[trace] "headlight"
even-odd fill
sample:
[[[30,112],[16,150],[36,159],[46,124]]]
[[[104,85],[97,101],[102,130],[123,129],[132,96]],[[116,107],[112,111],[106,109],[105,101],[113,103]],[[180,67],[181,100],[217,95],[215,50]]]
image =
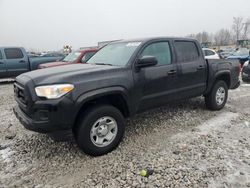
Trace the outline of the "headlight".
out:
[[[243,65],[244,67],[249,65],[249,61],[246,61]]]
[[[59,98],[64,95],[68,93],[74,89],[74,86],[71,84],[56,84],[58,85],[53,85],[39,86],[35,88],[35,89],[37,96],[42,97],[46,97],[48,99],[55,99]]]

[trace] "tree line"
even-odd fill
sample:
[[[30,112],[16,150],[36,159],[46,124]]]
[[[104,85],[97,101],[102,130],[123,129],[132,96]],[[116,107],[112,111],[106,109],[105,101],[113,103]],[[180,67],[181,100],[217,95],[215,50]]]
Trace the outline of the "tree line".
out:
[[[230,29],[226,28],[223,28],[219,30],[215,33],[209,33],[205,31],[197,33],[198,34],[191,34],[186,37],[188,37],[197,39],[199,42],[204,43],[210,42],[214,45],[219,46],[224,46],[232,44],[237,44],[235,43],[239,40],[245,40],[249,39],[250,29],[250,18],[245,19],[241,17],[233,17],[233,21],[232,26]]]

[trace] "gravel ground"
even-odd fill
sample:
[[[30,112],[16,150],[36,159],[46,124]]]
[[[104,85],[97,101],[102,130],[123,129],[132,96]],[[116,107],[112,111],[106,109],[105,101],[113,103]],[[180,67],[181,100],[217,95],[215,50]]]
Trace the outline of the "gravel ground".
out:
[[[12,108],[15,103],[13,97],[12,84],[1,84],[0,90],[0,187],[101,187],[208,187],[250,187],[250,105],[250,85],[243,84],[240,88],[229,92],[229,99],[225,108],[217,113],[205,109],[203,98],[197,98],[159,108],[140,114],[133,118],[128,120],[124,140],[116,150],[104,156],[98,157],[90,157],[80,152],[74,142],[55,142],[45,135],[34,133],[23,128],[13,115]],[[153,169],[153,174],[147,178],[139,176],[142,169]]]

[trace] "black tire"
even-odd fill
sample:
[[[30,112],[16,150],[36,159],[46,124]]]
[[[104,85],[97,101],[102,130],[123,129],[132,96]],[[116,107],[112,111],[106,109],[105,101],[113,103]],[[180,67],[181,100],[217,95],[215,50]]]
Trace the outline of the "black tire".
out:
[[[250,80],[242,77],[242,81],[246,83],[250,83]]]
[[[220,80],[216,82],[215,83],[210,92],[205,97],[205,103],[207,108],[211,110],[221,110],[225,105],[227,101],[228,95],[228,87],[226,83],[225,82],[225,81]],[[216,94],[219,89],[219,88],[223,88],[225,92],[225,94],[224,101],[220,104],[217,103],[216,98]]]
[[[76,140],[77,143],[80,149],[85,153],[92,156],[98,156],[106,154],[110,152],[116,148],[118,146],[122,139],[124,134],[125,128],[125,121],[123,116],[121,112],[116,108],[110,105],[97,105],[95,106],[90,108],[85,111],[80,118],[77,124],[77,126],[74,132]],[[92,142],[91,137],[91,130],[95,122],[99,119],[107,116],[111,117],[116,121],[117,125],[117,131],[116,135],[113,139],[113,140],[109,145],[102,147],[97,146]]]

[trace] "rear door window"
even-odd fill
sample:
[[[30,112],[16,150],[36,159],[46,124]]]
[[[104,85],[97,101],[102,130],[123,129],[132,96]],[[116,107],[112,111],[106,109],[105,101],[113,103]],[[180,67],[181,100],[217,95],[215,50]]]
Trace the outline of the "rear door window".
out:
[[[22,53],[21,49],[17,48],[7,48],[5,49],[4,50],[4,54],[5,52],[6,59],[20,59],[24,57],[23,53]]]
[[[2,52],[0,50],[0,59],[3,59]]]
[[[190,41],[175,41],[175,45],[177,57],[178,62],[191,62],[197,60],[199,57],[199,52],[197,47],[195,43]]]

